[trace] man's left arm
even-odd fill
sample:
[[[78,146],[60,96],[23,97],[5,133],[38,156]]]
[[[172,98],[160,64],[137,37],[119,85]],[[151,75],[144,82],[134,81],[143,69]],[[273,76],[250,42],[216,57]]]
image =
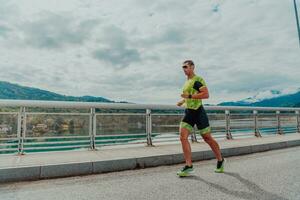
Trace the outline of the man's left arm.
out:
[[[193,88],[197,91],[199,92],[197,93],[192,95],[190,94],[183,94],[180,96],[184,98],[199,99],[208,99],[209,97],[209,92],[207,87],[203,79],[202,82],[198,81],[195,82]]]
[[[209,97],[209,93],[208,89],[204,80],[203,79],[200,81],[196,81],[194,84],[193,88],[197,91],[199,92],[190,96],[193,99],[208,99]]]
[[[199,92],[190,96],[192,97],[190,98],[195,99],[208,99],[209,97],[209,92],[207,86],[204,86],[202,87],[198,90]]]

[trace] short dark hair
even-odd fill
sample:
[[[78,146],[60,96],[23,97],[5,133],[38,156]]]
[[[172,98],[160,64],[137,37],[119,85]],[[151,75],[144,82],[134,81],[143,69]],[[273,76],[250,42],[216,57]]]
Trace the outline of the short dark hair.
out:
[[[194,66],[194,62],[191,60],[187,60],[182,63],[187,64],[191,66]]]

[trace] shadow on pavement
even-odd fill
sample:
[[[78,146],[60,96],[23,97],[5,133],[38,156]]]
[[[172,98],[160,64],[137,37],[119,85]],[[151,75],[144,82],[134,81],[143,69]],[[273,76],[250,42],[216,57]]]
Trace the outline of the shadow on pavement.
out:
[[[242,177],[237,173],[228,172],[224,172],[225,175],[230,176],[238,180],[239,181],[248,188],[248,189],[253,192],[236,191],[228,189],[227,188],[212,182],[210,182],[198,176],[194,176],[184,177],[188,179],[200,181],[226,194],[234,196],[238,198],[245,199],[249,199],[270,200],[288,200],[285,198],[264,190],[261,188],[256,184]]]

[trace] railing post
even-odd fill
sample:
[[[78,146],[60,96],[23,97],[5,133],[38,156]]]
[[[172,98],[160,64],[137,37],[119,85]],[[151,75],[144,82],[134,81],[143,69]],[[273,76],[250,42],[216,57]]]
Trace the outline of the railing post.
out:
[[[151,111],[150,109],[146,109],[146,125],[147,141],[147,145],[149,146],[153,146],[152,141],[152,118]]]
[[[95,150],[96,146],[95,144],[96,122],[95,108],[91,108],[90,111],[89,127],[90,142],[90,146],[91,150]]]
[[[193,131],[191,134],[191,139],[192,143],[196,143],[197,141],[196,133],[196,129],[194,126]]]
[[[300,112],[298,111],[296,111],[297,125],[297,132],[300,133]]]
[[[255,136],[258,137],[262,137],[259,130],[258,125],[258,111],[256,110],[253,111],[254,119],[254,128]]]
[[[229,110],[225,110],[225,114],[226,128],[226,138],[230,140],[233,139],[230,128],[230,112]]]
[[[18,154],[20,155],[24,155],[24,142],[26,134],[26,112],[25,107],[21,107],[18,116],[18,126],[17,130],[18,144]]]
[[[18,114],[18,117],[17,130],[18,146],[18,154],[21,154],[22,150],[22,140],[21,136],[22,122],[22,108],[20,108],[20,110]]]
[[[283,132],[281,128],[280,113],[280,111],[276,111],[277,125],[277,134],[278,134],[282,135],[283,133]]]

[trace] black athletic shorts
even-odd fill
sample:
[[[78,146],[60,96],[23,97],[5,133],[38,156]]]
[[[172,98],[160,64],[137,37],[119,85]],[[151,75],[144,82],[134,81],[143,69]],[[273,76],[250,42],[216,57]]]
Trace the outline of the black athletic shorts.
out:
[[[189,131],[193,131],[193,127],[196,125],[201,135],[211,132],[209,122],[209,120],[205,110],[204,111],[204,107],[201,105],[197,110],[191,109],[186,109],[185,111],[185,115],[180,124],[180,127],[188,129]]]

